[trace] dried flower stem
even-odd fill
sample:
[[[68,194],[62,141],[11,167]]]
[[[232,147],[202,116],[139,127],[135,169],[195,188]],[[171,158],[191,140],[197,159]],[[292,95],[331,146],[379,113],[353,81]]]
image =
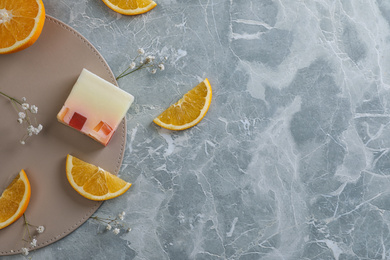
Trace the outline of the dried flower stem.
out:
[[[36,118],[32,114],[37,114],[38,110],[38,107],[26,103],[26,98],[22,98],[22,100],[19,100],[10,96],[5,93],[1,91],[0,90],[0,95],[4,97],[5,98],[9,99],[12,105],[18,114],[19,118],[17,120],[18,123],[27,125],[26,129],[26,133],[23,136],[20,141],[21,144],[25,144],[25,142],[28,138],[34,134],[37,135],[41,131],[43,127],[41,124],[37,124]]]
[[[130,232],[131,228],[126,227],[126,225],[122,222],[124,219],[126,213],[123,211],[114,218],[111,217],[107,218],[96,216],[91,216],[90,218],[100,223],[102,223],[105,225],[105,229],[108,230],[112,230],[112,232],[116,235],[118,235],[120,232],[121,228],[125,229],[127,231],[125,232]],[[114,228],[113,230],[111,229]]]
[[[11,97],[8,95],[0,91],[0,94],[7,98],[11,100],[13,100],[17,102],[20,104],[19,101],[12,97]]]
[[[165,66],[163,65],[163,61],[167,60],[167,57],[160,58],[160,62],[156,62],[156,58],[155,57],[150,55],[146,56],[145,57],[145,52],[142,48],[138,48],[138,55],[134,58],[130,64],[120,75],[116,77],[116,81],[132,73],[145,68],[151,68],[149,73],[155,74],[157,71],[157,69],[161,70],[161,71],[165,69]],[[136,64],[137,59],[138,61],[139,59],[138,67]]]
[[[28,222],[25,214],[23,214],[24,224],[24,230],[23,234],[22,241],[29,243],[29,245],[32,249],[33,248],[37,246],[37,240],[35,234],[34,237],[30,231],[30,227],[34,227],[36,232],[39,234],[43,233],[45,229],[44,226],[36,226]],[[27,255],[29,254],[29,250],[28,245],[27,247],[23,247],[21,250],[23,255]],[[28,237],[28,240],[26,237],[25,239],[27,233]]]
[[[28,242],[30,242],[23,237],[25,237],[26,231],[27,229],[27,232],[28,236],[31,242],[32,238],[29,228],[28,228],[30,225],[27,220],[25,214],[23,214],[23,216],[25,224],[25,229],[24,231],[22,240]]]
[[[115,220],[116,222],[116,219],[104,218],[96,216],[91,216],[90,218],[95,220],[99,222],[105,223],[106,224],[110,224],[114,222]]]
[[[139,65],[137,68],[136,68],[129,72],[127,72],[130,68],[131,70],[131,66],[130,66],[123,72],[117,77],[116,76],[116,80],[120,80],[119,79],[124,77],[143,68],[145,68],[144,64]]]

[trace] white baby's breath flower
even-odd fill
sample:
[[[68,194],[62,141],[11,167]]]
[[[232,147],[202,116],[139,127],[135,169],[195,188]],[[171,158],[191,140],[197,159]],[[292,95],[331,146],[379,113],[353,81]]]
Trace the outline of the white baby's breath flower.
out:
[[[162,64],[168,59],[157,53],[157,57],[153,55],[149,54],[145,54],[147,53],[141,48],[137,49],[138,54],[131,62],[129,66],[121,73],[116,77],[116,81],[131,74],[142,69],[147,69],[148,72],[154,74],[159,70],[163,71],[166,67]]]
[[[28,103],[24,103],[21,105],[23,110],[27,110],[29,108],[29,104]]]
[[[130,232],[131,230],[131,228],[127,228],[126,232]]]
[[[145,52],[143,48],[140,48],[137,50],[138,54],[142,55],[146,53]]]
[[[123,221],[124,219],[124,217],[126,213],[123,211],[122,213],[118,214],[119,219]]]
[[[31,244],[32,247],[36,247],[37,245],[37,240],[34,238],[33,238],[30,244]]]
[[[114,234],[117,235],[120,233],[120,229],[119,228],[115,228],[113,231]]]
[[[33,125],[29,125],[27,128],[27,132],[29,136],[33,135],[31,134],[34,133],[35,129]]]
[[[26,131],[20,140],[19,140],[21,144],[25,144],[29,137],[33,135],[33,134],[37,134],[41,131],[41,127],[37,126],[38,127],[35,127],[37,123],[36,120],[35,115],[38,111],[38,108],[34,105],[30,105],[30,104],[26,102],[26,98],[24,96],[21,100],[12,97],[1,91],[0,92],[0,96],[9,99],[16,111],[18,116],[17,121],[19,124],[24,125],[25,122],[28,127],[23,129],[27,130]]]
[[[33,104],[30,108],[31,113],[36,114],[38,111],[38,107],[34,105]]]
[[[26,256],[29,254],[29,250],[28,249],[24,247],[25,248],[20,249],[22,250],[22,254]]]
[[[111,230],[112,228],[113,227],[109,224],[107,224],[106,229],[107,230]]]
[[[39,124],[37,127],[37,128],[40,132],[43,128],[43,125]]]
[[[37,232],[40,233],[40,234],[44,232],[45,228],[44,226],[38,226],[36,229]]]
[[[136,65],[137,64],[133,61],[134,62],[131,62],[129,67],[130,69],[134,69]]]
[[[23,145],[25,145],[25,141],[21,140],[20,143]]]
[[[23,112],[19,112],[18,114],[19,118],[24,119],[26,116],[27,115]]]
[[[148,64],[154,61],[155,57],[150,55],[145,58],[145,63]]]

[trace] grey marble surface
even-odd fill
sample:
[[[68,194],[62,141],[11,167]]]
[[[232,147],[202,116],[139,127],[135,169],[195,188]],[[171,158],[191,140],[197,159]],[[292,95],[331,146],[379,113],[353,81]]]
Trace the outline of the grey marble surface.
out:
[[[141,71],[119,81],[119,87],[135,95],[135,102],[127,114],[128,140],[120,176],[135,183],[126,195],[105,203],[96,213],[102,217],[126,211],[125,222],[132,230],[118,235],[105,231],[103,226],[91,220],[60,241],[30,254],[33,259],[184,259],[346,259],[390,259],[390,102],[390,1],[380,0],[157,0],[158,6],[148,14],[132,17],[122,16],[110,10],[99,0],[44,0],[47,13],[75,28],[97,48],[117,75],[124,69],[140,47],[153,54],[169,56],[165,71],[153,74]],[[214,96],[208,114],[197,126],[182,132],[164,130],[152,124],[152,119],[205,77],[211,81]],[[3,259],[16,259],[24,256],[10,256]]]

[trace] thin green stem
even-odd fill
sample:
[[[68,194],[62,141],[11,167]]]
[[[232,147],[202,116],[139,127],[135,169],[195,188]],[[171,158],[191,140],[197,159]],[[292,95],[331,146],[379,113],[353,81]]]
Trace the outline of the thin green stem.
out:
[[[108,218],[104,218],[96,216],[91,216],[90,218],[102,223],[106,224],[110,224],[115,222],[117,221],[116,217],[115,219]]]
[[[8,95],[3,92],[0,91],[0,94],[5,97],[11,100],[12,101],[16,102],[21,105],[22,103],[22,102]]]
[[[124,77],[136,71],[141,69],[143,66],[143,64],[141,65],[135,69],[125,74],[123,74],[123,73],[116,78],[116,80],[120,80],[119,79]]]
[[[26,217],[24,213],[23,216],[25,224],[25,230],[27,230],[28,236],[31,241],[32,239],[32,237],[30,233],[29,228],[28,228],[30,224],[28,223]],[[24,239],[25,231],[23,235],[23,241]]]
[[[135,69],[123,75],[122,75],[123,73],[116,78],[116,80],[117,80],[126,76],[141,69],[149,67],[153,67],[153,64],[146,66],[148,64],[142,64]]]
[[[131,70],[131,66],[130,66],[125,70],[117,77],[116,78],[117,81],[119,79],[124,76],[121,76],[126,73],[130,68]],[[139,53],[133,60],[134,63],[140,56]]]

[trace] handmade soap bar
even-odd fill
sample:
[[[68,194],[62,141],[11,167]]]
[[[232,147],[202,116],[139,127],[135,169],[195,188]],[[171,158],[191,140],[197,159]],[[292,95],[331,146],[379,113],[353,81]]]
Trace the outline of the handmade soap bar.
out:
[[[135,98],[133,96],[85,69],[83,69],[58,115],[57,119],[61,122],[91,137],[106,146]]]

